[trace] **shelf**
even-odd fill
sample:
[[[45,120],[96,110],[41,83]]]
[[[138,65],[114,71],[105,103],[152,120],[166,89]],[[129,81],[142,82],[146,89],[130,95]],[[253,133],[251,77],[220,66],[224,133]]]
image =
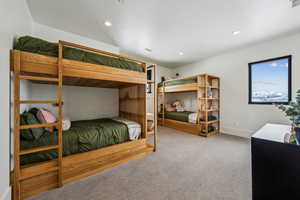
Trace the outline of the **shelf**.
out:
[[[199,86],[199,88],[207,88],[216,89],[220,89],[218,87],[214,87],[204,86]]]
[[[218,98],[198,98],[201,100],[218,100]]]
[[[214,135],[220,133],[220,132],[218,129],[207,133],[202,133],[202,132],[198,135],[202,136],[206,136],[205,137]]]
[[[216,123],[220,120],[213,120],[209,121],[205,122],[207,121],[201,121],[198,123],[203,124],[211,124]]]
[[[147,80],[147,83],[155,83],[155,81],[153,80]]]
[[[147,131],[147,135],[149,135],[154,134],[154,130],[150,130],[152,131]]]
[[[220,110],[216,109],[211,109],[207,110],[199,110],[199,112],[218,112]]]

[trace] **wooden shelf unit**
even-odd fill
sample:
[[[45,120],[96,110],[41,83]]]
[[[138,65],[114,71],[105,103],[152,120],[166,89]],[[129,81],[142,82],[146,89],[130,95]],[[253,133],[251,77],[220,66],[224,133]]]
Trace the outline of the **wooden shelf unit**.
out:
[[[160,96],[159,100],[158,105],[164,105],[160,108],[158,108],[160,111],[160,116],[158,119],[158,125],[164,126],[175,129],[201,136],[209,136],[217,134],[220,132],[220,83],[220,78],[216,76],[205,74],[201,74],[195,76],[180,78],[175,80],[191,78],[197,78],[197,83],[191,83],[179,85],[165,86],[158,88],[158,95]],[[167,93],[182,93],[185,92],[197,92],[197,123],[195,124],[173,120],[167,119],[165,117],[165,97]],[[216,120],[208,120],[210,115],[216,116]],[[210,132],[209,129],[214,129]]]
[[[212,75],[204,74],[198,76],[198,84],[200,85],[198,91],[197,90],[198,96],[198,107],[199,123],[203,125],[202,129],[201,130],[200,135],[204,136],[208,136],[216,134],[218,134],[220,129],[220,89],[219,91],[220,85],[220,78]],[[216,120],[209,120],[210,115],[216,117]],[[208,130],[210,129],[214,129],[212,131]]]

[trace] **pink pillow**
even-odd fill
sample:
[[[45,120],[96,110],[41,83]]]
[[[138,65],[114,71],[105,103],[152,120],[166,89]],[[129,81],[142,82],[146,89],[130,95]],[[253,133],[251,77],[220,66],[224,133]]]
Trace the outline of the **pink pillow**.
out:
[[[174,106],[173,108],[171,104],[166,104],[165,107],[166,112],[172,112],[176,111],[176,109]]]
[[[54,123],[56,122],[56,118],[49,110],[45,109],[41,108],[43,109],[40,109],[37,113],[37,117],[40,123]],[[47,127],[44,129],[50,132],[53,132],[54,131],[54,127]]]

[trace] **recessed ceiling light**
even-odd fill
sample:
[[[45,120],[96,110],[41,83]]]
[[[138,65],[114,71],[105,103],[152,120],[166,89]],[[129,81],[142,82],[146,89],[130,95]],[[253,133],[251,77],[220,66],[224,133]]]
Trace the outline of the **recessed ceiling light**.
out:
[[[183,52],[179,52],[179,55],[183,56],[181,55],[185,54]]]
[[[104,22],[105,26],[109,27],[113,25],[112,24],[110,21],[107,20]]]
[[[233,31],[232,33],[233,35],[237,35],[241,33],[241,31],[237,30],[238,31]]]
[[[150,52],[152,52],[152,49],[148,48],[145,48],[145,51]]]

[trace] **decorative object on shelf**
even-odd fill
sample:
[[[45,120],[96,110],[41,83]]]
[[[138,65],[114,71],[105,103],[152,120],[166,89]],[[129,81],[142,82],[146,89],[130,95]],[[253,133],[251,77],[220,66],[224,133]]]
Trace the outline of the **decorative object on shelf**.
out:
[[[214,88],[218,88],[218,79],[212,79],[212,87]]]
[[[208,121],[218,120],[217,119],[217,117],[212,115],[211,115],[209,116],[208,117]]]
[[[176,78],[179,78],[179,73],[176,73]]]
[[[147,80],[152,80],[152,69],[147,69]]]
[[[213,97],[212,88],[213,87],[209,86],[207,88],[207,98],[212,98]]]
[[[150,94],[152,93],[152,86],[149,82],[147,85],[147,93]]]
[[[152,69],[147,69],[147,80],[151,81],[152,79],[152,72],[153,74]],[[151,83],[147,83],[147,93],[150,94],[152,93],[152,84]]]
[[[147,120],[147,131],[150,131],[154,130],[154,120]]]
[[[289,118],[292,122],[292,128],[291,132],[293,136],[294,134],[296,137],[297,142],[299,143],[300,139],[300,89],[297,91],[297,95],[295,99],[296,100],[295,102],[291,102],[287,105],[279,104],[275,104],[276,106],[277,107],[284,112],[285,112],[286,116],[290,117]]]
[[[177,100],[178,101],[176,101],[172,104],[176,109],[177,112],[184,112],[185,111],[182,103],[181,102]]]
[[[208,126],[208,132],[212,132],[216,130],[216,127],[212,126]],[[206,133],[205,130],[206,129],[202,129],[201,133],[202,131],[202,133]]]
[[[163,112],[163,109],[164,105],[162,104],[160,104],[160,112]]]

